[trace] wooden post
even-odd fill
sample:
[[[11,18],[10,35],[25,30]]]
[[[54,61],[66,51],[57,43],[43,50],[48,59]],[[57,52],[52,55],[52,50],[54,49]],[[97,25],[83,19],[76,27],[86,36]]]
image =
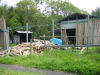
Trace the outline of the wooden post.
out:
[[[43,35],[44,41],[44,51],[45,49],[45,35]]]
[[[78,42],[78,37],[76,37],[76,45],[78,45],[77,41]],[[76,16],[76,23],[78,21],[78,15]],[[75,35],[77,36],[77,32],[75,32]],[[78,23],[76,25],[78,25]],[[75,31],[77,31],[76,29]],[[77,29],[77,28],[76,28]]]
[[[5,46],[6,48],[5,43],[5,28],[4,30],[4,50],[6,50],[6,49]]]
[[[9,27],[7,27],[8,37],[8,50],[9,48]]]
[[[54,19],[52,19],[52,31],[53,43],[54,45]]]
[[[32,52],[32,39],[30,39],[30,55]]]
[[[90,23],[89,14],[88,17],[88,45],[90,45],[90,28],[89,23],[90,25],[89,21]],[[87,48],[87,53],[88,51],[88,46]]]
[[[90,19],[89,18],[89,14],[88,16],[88,45],[90,45],[90,28],[89,23]]]
[[[28,44],[28,23],[26,23],[26,33],[27,31],[26,36],[26,41]]]

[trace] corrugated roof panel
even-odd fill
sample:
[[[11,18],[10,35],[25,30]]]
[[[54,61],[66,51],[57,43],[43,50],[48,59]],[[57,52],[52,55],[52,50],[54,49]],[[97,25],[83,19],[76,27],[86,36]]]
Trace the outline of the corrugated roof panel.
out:
[[[18,33],[27,33],[27,31],[15,31]],[[32,33],[34,32],[28,31],[28,33]]]
[[[88,15],[86,14],[75,13],[73,14],[72,14],[61,19],[57,21],[59,23],[63,21],[67,21],[68,19],[71,20],[76,20],[76,16],[78,16],[78,19],[86,19],[84,18]],[[98,18],[98,17],[90,15],[90,18]]]

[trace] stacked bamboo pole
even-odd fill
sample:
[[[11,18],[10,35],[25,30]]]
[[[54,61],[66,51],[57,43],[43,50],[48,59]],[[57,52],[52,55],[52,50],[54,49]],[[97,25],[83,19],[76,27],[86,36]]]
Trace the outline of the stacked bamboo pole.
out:
[[[21,44],[20,44],[14,47],[9,48],[8,50],[2,51],[0,53],[0,57],[2,57],[6,54],[10,55],[8,56],[19,55],[25,55],[26,56],[30,54],[30,43],[23,43]],[[44,42],[44,41],[37,40],[33,40],[36,42],[32,42],[32,48],[31,53],[34,54],[38,52],[42,52],[44,49],[44,47],[40,47],[40,46],[44,46],[44,44],[47,45],[52,46],[56,46],[56,45],[51,43],[48,41]],[[47,47],[47,49],[53,49],[51,47]]]

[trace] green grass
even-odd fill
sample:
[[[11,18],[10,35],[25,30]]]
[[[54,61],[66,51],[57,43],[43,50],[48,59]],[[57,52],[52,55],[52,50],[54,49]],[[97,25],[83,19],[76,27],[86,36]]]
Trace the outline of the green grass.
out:
[[[32,67],[49,70],[58,70],[67,72],[71,72],[84,75],[96,75],[100,74],[100,54],[98,53],[83,54],[79,55],[78,52],[73,52],[72,54],[71,50],[53,50],[51,51],[45,51],[43,54],[43,55],[38,54],[38,55],[21,56],[7,57],[6,56],[2,58],[0,58],[0,63],[5,64],[13,64],[22,65],[26,67]]]
[[[41,74],[37,74],[33,72],[34,73],[25,72],[13,71],[9,70],[5,70],[2,68],[0,68],[0,75],[43,75]]]
[[[16,46],[16,44],[11,44],[8,46],[12,47]]]

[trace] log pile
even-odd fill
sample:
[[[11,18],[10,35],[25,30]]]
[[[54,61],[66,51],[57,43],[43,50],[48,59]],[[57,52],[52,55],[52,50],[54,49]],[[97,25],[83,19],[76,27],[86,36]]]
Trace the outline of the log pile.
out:
[[[14,47],[9,48],[8,50],[2,51],[0,53],[0,57],[3,57],[6,53],[8,56],[19,55],[25,55],[26,56],[30,54],[30,43],[24,43],[20,44]],[[34,40],[34,42],[32,42],[32,51],[31,49],[32,54],[34,54],[38,52],[42,52],[44,49],[44,47],[39,47],[41,46],[48,45],[53,46],[51,45],[55,46],[56,45],[51,43],[48,41],[44,41],[46,42],[39,40]],[[52,49],[50,48],[48,47],[48,49]]]

